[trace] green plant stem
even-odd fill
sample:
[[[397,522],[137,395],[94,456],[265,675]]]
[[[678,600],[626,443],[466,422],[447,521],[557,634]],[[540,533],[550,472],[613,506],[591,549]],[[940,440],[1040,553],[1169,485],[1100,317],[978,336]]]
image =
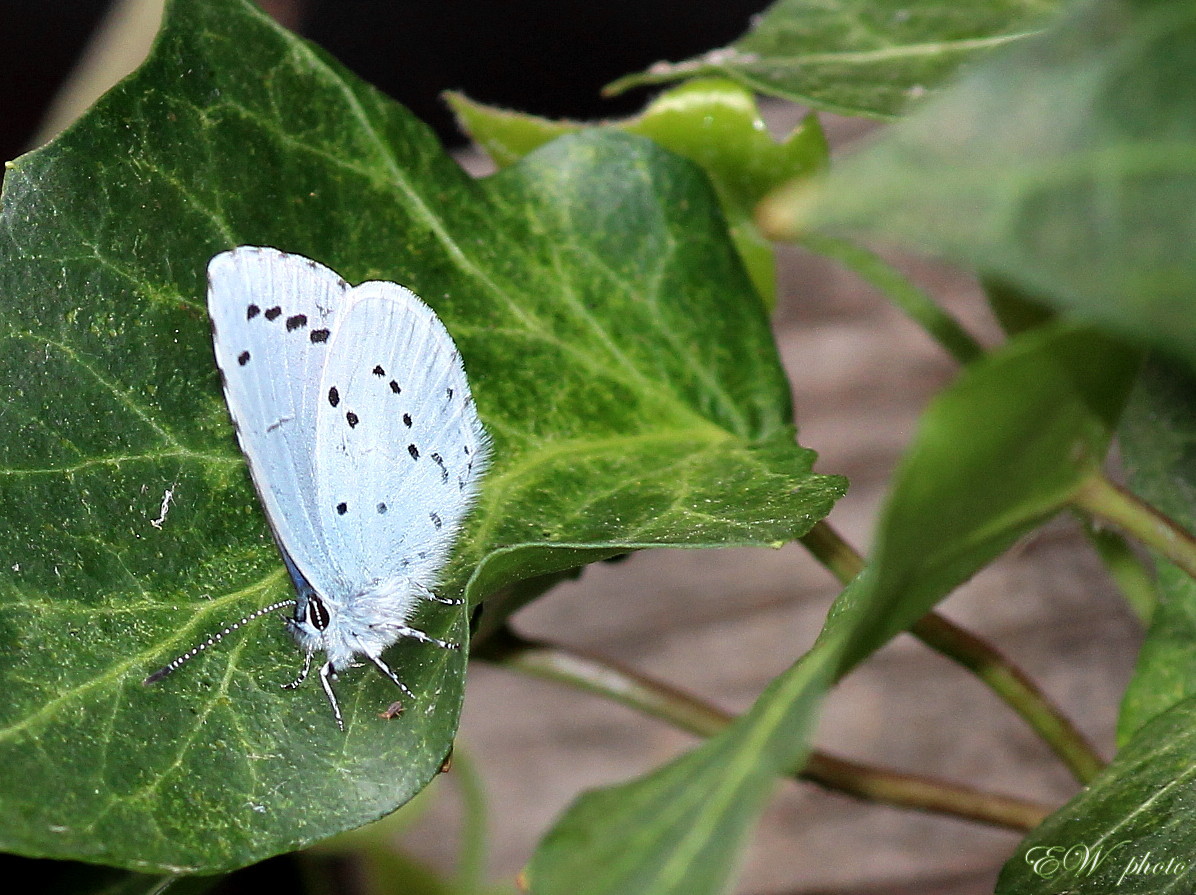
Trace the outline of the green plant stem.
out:
[[[928,613],[910,628],[911,633],[933,649],[969,669],[1027,722],[1052,749],[1081,783],[1089,783],[1102,771],[1106,763],[1096,750],[1072,723],[1037,687],[1022,671],[987,643],[935,613]]]
[[[1030,678],[994,647],[932,611],[913,624],[909,631],[927,645],[971,671],[1031,726],[1082,783],[1090,782],[1105,766],[1103,758],[1062,712],[1042,693]],[[806,548],[845,585],[864,567],[864,560],[823,520],[801,539]]]
[[[1190,576],[1196,579],[1196,538],[1178,523],[1098,471],[1083,482],[1073,498],[1073,505],[1099,520],[1112,524],[1160,553],[1184,570]]]
[[[1098,525],[1092,517],[1084,514],[1082,518],[1086,535],[1123,595],[1127,603],[1143,624],[1149,624],[1158,603],[1158,592],[1155,579],[1140,557],[1136,555],[1124,536],[1111,528]]]
[[[840,583],[845,586],[863,570],[865,563],[861,555],[824,520],[817,522],[800,541],[821,564],[831,572]]]
[[[881,291],[891,302],[919,325],[958,362],[965,364],[983,355],[983,347],[957,320],[941,307],[925,292],[917,287],[893,267],[871,251],[847,241],[811,232],[802,235],[799,243],[814,252],[837,261],[855,272],[866,281]]]
[[[524,639],[509,629],[496,632],[476,656],[485,660],[545,679],[566,683],[575,688],[596,693],[705,738],[717,734],[732,722],[735,717],[678,689],[610,661],[558,646]],[[1045,805],[981,791],[943,781],[864,765],[814,751],[797,777],[837,791],[880,803],[949,815],[1025,832],[1037,826],[1053,809]]]
[[[485,791],[479,772],[471,756],[456,749],[452,759],[453,779],[460,797],[462,808],[461,838],[457,872],[455,880],[461,892],[483,892],[485,880],[489,837]]]
[[[813,751],[799,776],[829,789],[846,793],[870,801],[957,817],[1020,831],[1028,831],[1038,827],[1054,809],[1048,806],[952,784],[927,777],[872,767]]]

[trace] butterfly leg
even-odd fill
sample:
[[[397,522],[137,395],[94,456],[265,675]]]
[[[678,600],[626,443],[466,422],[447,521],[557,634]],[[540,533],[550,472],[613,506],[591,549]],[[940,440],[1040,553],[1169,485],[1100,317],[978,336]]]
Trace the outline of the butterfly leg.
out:
[[[397,675],[380,657],[371,655],[369,657],[383,675],[393,682],[402,692],[412,700],[416,699],[415,694],[399,679]],[[390,712],[393,706],[386,711]]]
[[[393,627],[398,636],[411,638],[420,642],[434,645],[444,649],[448,649],[453,650],[460,649],[460,644],[454,641],[447,641],[436,638],[420,630],[401,625]]]
[[[464,604],[464,599],[458,598],[446,598],[436,594],[428,588],[418,583],[414,583],[414,589],[425,599],[446,605],[456,606]]]
[[[302,670],[296,679],[289,683],[282,685],[283,689],[293,690],[299,687],[306,679],[310,670],[312,658],[312,653],[308,652],[305,656],[305,661]]]
[[[338,726],[343,732],[344,726],[342,717],[336,697],[331,685],[331,680],[336,676],[331,662],[326,662],[321,668],[319,673],[322,686],[333,710],[335,719]]]

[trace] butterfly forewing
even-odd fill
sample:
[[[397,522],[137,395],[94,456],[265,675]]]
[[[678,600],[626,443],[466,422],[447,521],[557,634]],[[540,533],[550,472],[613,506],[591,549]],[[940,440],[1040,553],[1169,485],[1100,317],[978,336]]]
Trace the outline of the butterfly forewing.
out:
[[[476,493],[485,462],[487,445],[456,346],[434,312],[410,291],[393,283],[367,282],[352,290],[345,310],[335,329],[320,387],[320,402],[316,422],[316,511],[332,548],[328,558],[353,591],[411,581],[430,589]]]
[[[306,578],[320,591],[334,584],[323,558],[329,551],[316,506],[315,434],[320,376],[328,358],[330,334],[344,308],[348,285],[333,271],[306,258],[263,247],[244,246],[215,256],[208,266],[208,299],[216,357],[222,376],[227,404],[243,451],[275,536]]]

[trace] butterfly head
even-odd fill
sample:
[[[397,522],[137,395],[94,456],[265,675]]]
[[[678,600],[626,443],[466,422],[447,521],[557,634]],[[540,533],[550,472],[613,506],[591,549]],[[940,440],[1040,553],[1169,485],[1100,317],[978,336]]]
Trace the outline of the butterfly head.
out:
[[[301,591],[295,603],[295,615],[285,621],[288,628],[301,648],[310,653],[324,648],[325,633],[331,624],[333,617],[332,612],[324,601],[314,592],[305,593]]]

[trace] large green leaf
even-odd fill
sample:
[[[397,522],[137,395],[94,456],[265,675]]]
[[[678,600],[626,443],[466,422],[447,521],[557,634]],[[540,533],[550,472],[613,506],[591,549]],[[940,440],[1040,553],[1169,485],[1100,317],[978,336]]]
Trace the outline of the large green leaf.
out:
[[[1047,33],[1009,47],[981,63],[970,76],[890,130],[881,140],[836,168],[812,209],[799,194],[770,200],[767,218],[780,230],[814,225],[838,232],[881,237],[923,248],[1018,285],[1044,302],[1175,351],[1196,365],[1196,128],[1196,5],[1138,0],[1098,0],[1080,6]]]
[[[635,781],[583,795],[570,807],[542,842],[527,872],[535,895],[708,895],[724,891],[740,861],[743,844],[780,775],[791,773],[805,761],[820,699],[831,680],[848,629],[820,640],[816,647],[768,686],[752,708],[726,729],[689,752]]]
[[[1196,819],[1196,774],[1191,756],[1196,748],[1196,700],[1187,699],[1145,726],[1099,777],[1025,839],[1003,869],[996,888],[997,895],[1111,895],[1117,893],[1152,895],[1188,895],[1194,890],[1191,831]]]
[[[960,3],[949,0],[925,0],[913,3],[897,0],[779,0],[757,19],[750,31],[728,46],[679,63],[658,62],[645,72],[624,77],[607,88],[614,91],[641,84],[668,82],[696,76],[726,76],[751,89],[826,111],[883,118],[892,117],[952,75],[958,67],[997,47],[1025,36],[1060,5],[1054,0],[993,0],[983,3]]]
[[[0,847],[27,854],[79,858],[144,870],[220,870],[308,843],[394,810],[433,776],[456,730],[464,656],[415,643],[395,647],[391,659],[420,698],[395,722],[375,717],[395,693],[378,675],[352,670],[339,683],[347,730],[337,731],[317,686],[283,692],[300,659],[280,625],[259,623],[150,689],[140,685],[145,674],[207,634],[289,590],[233,439],[211,357],[203,295],[203,270],[211,254],[239,243],[272,245],[329,263],[351,281],[382,277],[407,283],[438,310],[460,347],[496,451],[480,504],[445,574],[444,591],[478,601],[500,587],[637,547],[780,543],[800,535],[828,511],[844,482],[810,473],[813,454],[795,444],[788,391],[760,303],[727,236],[715,197],[698,169],[633,136],[599,132],[559,141],[487,181],[473,182],[445,155],[424,125],[241,0],[175,0],[149,62],[58,140],[9,166],[0,211],[0,379],[8,389],[0,450],[0,523],[8,550],[0,571],[5,649],[0,657]],[[432,633],[466,640],[465,611],[429,610],[418,621]]]
[[[1135,492],[1188,530],[1196,530],[1196,381],[1183,370],[1157,361],[1147,366],[1129,401],[1121,429],[1120,445],[1127,476]],[[1118,741],[1127,742],[1146,722],[1178,702],[1196,694],[1196,583],[1188,574],[1162,558],[1158,558],[1158,601],[1134,674],[1126,690],[1118,726]]]
[[[965,369],[960,378],[931,402],[896,473],[878,525],[866,575],[859,586],[845,590],[832,609],[832,624],[850,624],[854,631],[844,654],[843,669],[848,669],[902,631],[1025,534],[1067,505],[1079,485],[1099,468],[1138,364],[1137,353],[1098,333],[1067,325],[1055,325],[1026,333]]]

